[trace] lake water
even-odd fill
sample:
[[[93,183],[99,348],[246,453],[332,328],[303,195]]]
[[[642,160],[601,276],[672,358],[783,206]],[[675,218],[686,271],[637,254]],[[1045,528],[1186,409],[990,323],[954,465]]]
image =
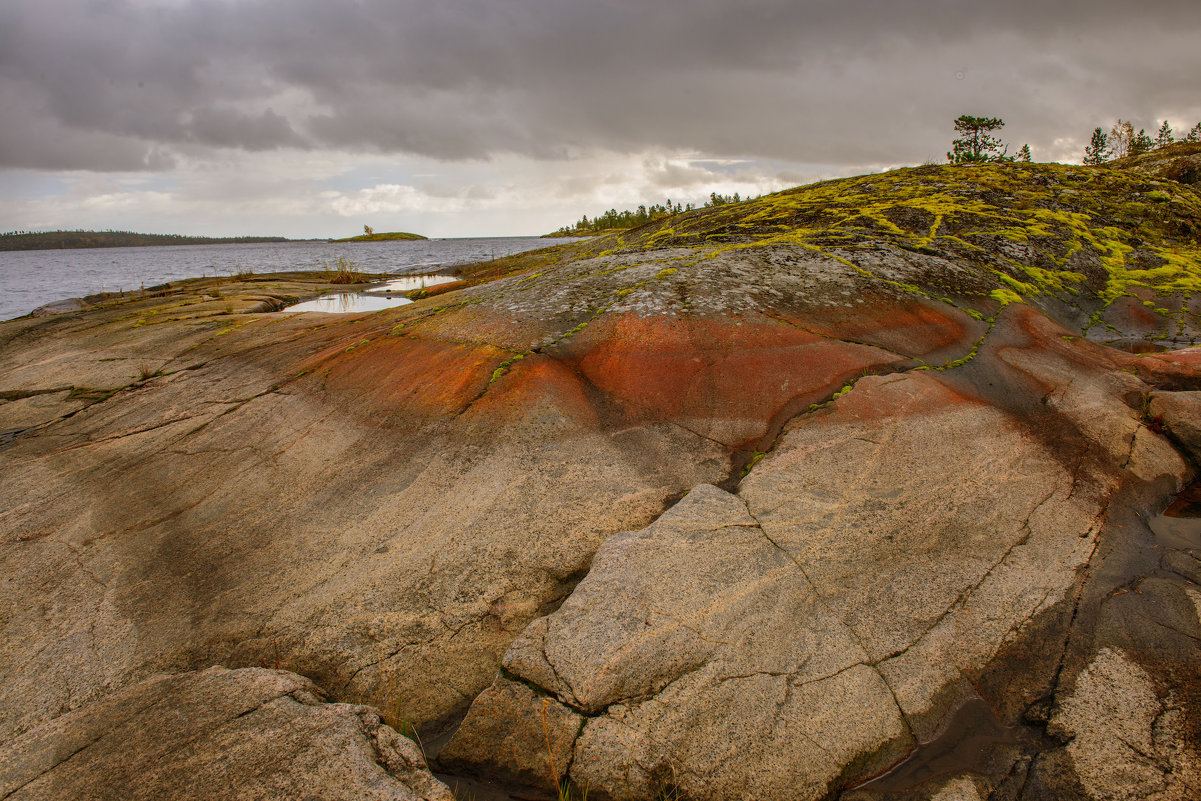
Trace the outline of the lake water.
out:
[[[348,243],[304,242],[24,251],[0,251],[0,320],[24,315],[45,303],[107,291],[131,290],[186,278],[230,274],[247,269],[259,273],[321,269],[343,255],[359,270],[376,273],[422,273],[545,247],[565,241],[526,237],[503,237]]]

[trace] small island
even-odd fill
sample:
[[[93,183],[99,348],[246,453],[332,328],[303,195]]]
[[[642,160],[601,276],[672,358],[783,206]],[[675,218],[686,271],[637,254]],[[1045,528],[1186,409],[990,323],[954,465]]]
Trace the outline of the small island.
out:
[[[389,232],[377,233],[369,226],[364,225],[364,234],[347,238],[330,240],[333,242],[362,242],[385,241],[408,240],[426,240],[429,238],[418,234],[406,232]]]

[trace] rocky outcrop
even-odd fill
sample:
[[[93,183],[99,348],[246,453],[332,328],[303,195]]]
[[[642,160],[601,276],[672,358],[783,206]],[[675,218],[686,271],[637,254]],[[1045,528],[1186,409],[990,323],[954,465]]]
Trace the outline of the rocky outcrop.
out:
[[[280,670],[211,668],[202,672],[152,678],[42,725],[0,747],[0,797],[13,801],[40,799],[170,799],[204,801],[223,799],[342,799],[354,801],[454,801],[451,792],[431,775],[416,745],[381,723],[377,713],[365,707],[325,703],[320,690],[306,679]]]
[[[1020,713],[1050,692],[1062,646],[1044,651],[1034,674],[997,658],[1009,646],[1043,636],[1039,623],[1071,605],[1105,535],[1123,467],[1144,481],[1178,488],[1188,468],[1166,439],[1148,431],[1122,397],[1143,385],[1127,373],[1109,374],[1054,343],[1054,331],[1016,310],[999,324],[1037,339],[1020,349],[990,344],[977,359],[996,362],[988,373],[1052,390],[1041,431],[956,378],[927,371],[863,379],[832,404],[796,418],[734,494],[709,486],[697,487],[647,529],[604,541],[586,578],[558,611],[532,624],[514,642],[504,660],[505,678],[476,701],[456,738],[480,740],[475,729],[518,717],[492,701],[517,679],[540,687],[556,704],[586,717],[571,762],[571,779],[611,798],[646,799],[670,785],[687,797],[824,798],[833,789],[888,768],[934,737],[942,720],[990,683],[995,703]]]
[[[817,185],[484,266],[453,291],[369,316],[264,312],[304,289],[297,276],[207,279],[65,313],[0,323],[0,576],[0,734],[17,742],[60,724],[68,728],[153,675],[221,667],[285,669],[308,677],[333,701],[372,704],[389,724],[420,731],[444,769],[546,787],[565,776],[597,797],[641,799],[666,790],[692,798],[1106,798],[1114,783],[1098,766],[1120,760],[1097,743],[1097,689],[1122,684],[1140,712],[1121,712],[1163,781],[1145,780],[1165,799],[1187,786],[1198,713],[1195,666],[1201,627],[1191,595],[1201,544],[1147,523],[1194,474],[1185,454],[1192,394],[1201,389],[1196,348],[1139,356],[1098,343],[1150,338],[1181,347],[1200,335],[1196,192],[1113,171],[1012,165],[909,170]]]

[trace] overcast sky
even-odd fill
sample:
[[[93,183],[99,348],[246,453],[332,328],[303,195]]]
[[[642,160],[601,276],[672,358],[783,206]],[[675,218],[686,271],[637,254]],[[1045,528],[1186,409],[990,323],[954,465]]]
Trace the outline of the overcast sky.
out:
[[[959,113],[1002,117],[1011,151],[1028,142],[1037,161],[1078,161],[1094,126],[1109,128],[1119,115],[1152,132],[1166,118],[1180,135],[1201,119],[1201,0],[1009,0],[329,0],[1,0],[0,28],[0,230],[97,228],[212,235],[275,234],[296,237],[352,236],[364,226],[445,236],[538,234],[609,208],[672,200],[699,201],[711,191],[755,194],[824,178],[943,160]]]

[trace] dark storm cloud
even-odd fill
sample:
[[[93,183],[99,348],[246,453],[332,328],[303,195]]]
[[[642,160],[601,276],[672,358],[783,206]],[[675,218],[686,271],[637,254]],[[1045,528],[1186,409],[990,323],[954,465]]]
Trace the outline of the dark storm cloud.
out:
[[[352,4],[319,0],[15,0],[0,10],[0,165],[108,169],[160,168],[172,148],[325,148],[471,159],[509,151],[549,159],[589,150],[679,149],[719,155],[837,164],[907,162],[943,156],[952,118],[963,112],[1004,116],[1013,137],[1045,145],[1123,116],[1150,125],[1152,116],[1201,110],[1195,75],[1201,74],[1201,8],[1196,0],[974,3],[963,0],[656,0],[502,0],[364,0]]]

